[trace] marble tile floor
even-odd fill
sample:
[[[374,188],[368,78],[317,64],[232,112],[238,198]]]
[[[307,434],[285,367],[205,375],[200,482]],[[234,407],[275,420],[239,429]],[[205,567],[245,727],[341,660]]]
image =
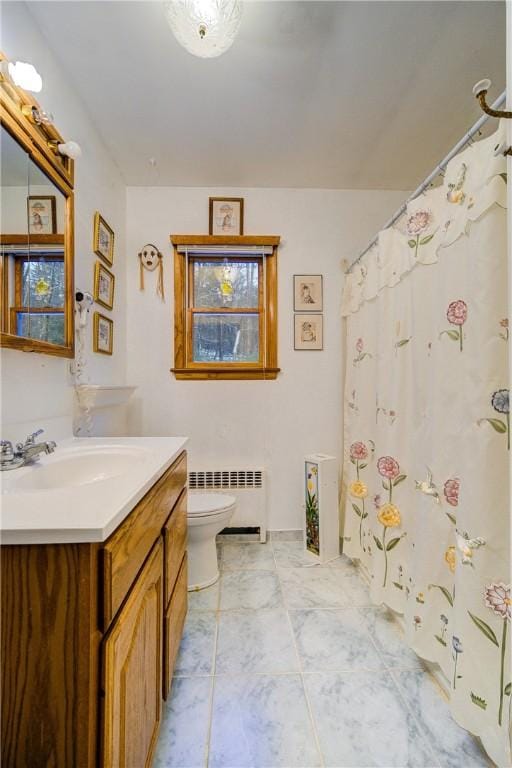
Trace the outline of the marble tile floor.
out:
[[[400,630],[385,609],[371,606],[367,587],[350,561],[343,557],[325,566],[312,565],[300,542],[275,539],[265,543],[220,543],[219,548],[221,575],[219,582],[206,590],[189,594],[189,610],[170,697],[166,703],[154,763],[155,768],[312,768],[318,766],[329,768],[473,768],[492,765],[476,740],[452,720],[448,705],[419,659],[404,643]]]

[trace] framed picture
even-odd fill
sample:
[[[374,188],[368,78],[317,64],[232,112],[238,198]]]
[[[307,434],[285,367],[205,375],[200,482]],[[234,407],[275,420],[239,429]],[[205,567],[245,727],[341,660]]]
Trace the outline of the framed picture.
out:
[[[93,331],[93,346],[94,352],[98,352],[103,354],[112,355],[113,349],[113,321],[98,312],[94,312]]]
[[[93,249],[96,255],[103,259],[109,266],[112,266],[114,257],[114,232],[109,226],[100,214],[96,211],[94,219],[94,230]]]
[[[307,314],[296,314],[294,317],[294,349],[302,351],[307,350],[323,350],[323,315]]]
[[[113,310],[114,298],[114,294],[115,276],[108,270],[107,270],[98,260],[95,265],[94,284],[94,300],[109,310]]]
[[[30,234],[55,234],[57,231],[56,208],[56,196],[29,196],[27,199],[28,229]]]
[[[294,285],[294,312],[319,312],[323,311],[323,280],[322,275],[293,275]]]
[[[209,235],[243,235],[244,202],[244,198],[225,198],[209,197]]]

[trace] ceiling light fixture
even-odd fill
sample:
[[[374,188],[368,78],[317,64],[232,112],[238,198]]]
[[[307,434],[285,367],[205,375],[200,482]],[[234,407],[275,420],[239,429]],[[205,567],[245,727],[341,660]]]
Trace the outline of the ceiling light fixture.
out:
[[[37,93],[41,91],[42,87],[42,78],[33,65],[28,63],[19,61],[13,62],[9,62],[4,59],[1,63],[1,73],[4,78],[8,78],[17,86],[27,91]]]
[[[238,32],[241,20],[242,6],[240,0],[173,0],[166,4],[166,13],[168,22],[175,37],[184,48],[194,55],[203,58],[212,58],[221,55],[231,47]]]

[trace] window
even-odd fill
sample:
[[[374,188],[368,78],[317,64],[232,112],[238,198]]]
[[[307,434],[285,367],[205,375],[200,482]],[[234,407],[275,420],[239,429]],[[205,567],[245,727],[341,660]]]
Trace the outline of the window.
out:
[[[279,371],[277,365],[277,249],[280,237],[263,237],[241,236],[225,238],[216,236],[171,236],[175,254],[175,365],[172,370],[177,379],[275,379]]]
[[[59,254],[34,255],[26,256],[15,254],[14,265],[14,305],[9,309],[9,332],[22,337],[41,340],[54,344],[61,345],[65,344],[65,330],[64,313],[65,295],[64,256]]]

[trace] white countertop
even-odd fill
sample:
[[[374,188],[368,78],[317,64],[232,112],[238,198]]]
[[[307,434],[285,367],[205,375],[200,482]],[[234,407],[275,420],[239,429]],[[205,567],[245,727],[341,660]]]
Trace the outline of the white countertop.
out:
[[[40,460],[32,465],[0,473],[1,499],[0,544],[34,544],[104,542],[186,447],[187,437],[138,437],[133,438],[76,438],[60,441],[53,455],[42,455]],[[89,475],[81,476],[84,456]],[[64,487],[52,487],[52,483],[59,483],[59,472]],[[100,469],[104,464],[105,472]]]

